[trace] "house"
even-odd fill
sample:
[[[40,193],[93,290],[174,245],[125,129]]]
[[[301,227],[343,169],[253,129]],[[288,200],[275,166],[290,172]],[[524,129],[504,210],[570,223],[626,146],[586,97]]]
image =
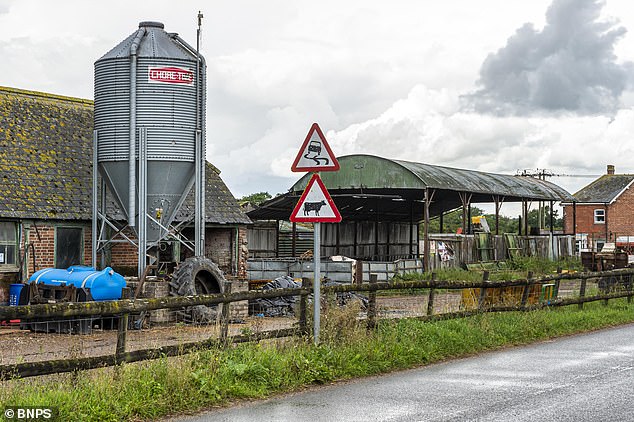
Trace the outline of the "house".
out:
[[[600,251],[602,246],[608,242],[621,242],[629,244],[628,237],[634,242],[634,191],[631,187],[634,181],[634,174],[616,174],[614,165],[608,165],[606,174],[600,177],[574,194],[575,203],[568,202],[562,203],[564,211],[564,228],[567,233],[576,233],[577,250]]]
[[[0,87],[0,219],[0,303],[7,302],[6,292],[9,283],[25,279],[36,270],[47,267],[65,268],[74,264],[90,265],[92,250],[92,159],[93,101],[11,88]],[[246,260],[248,256],[246,245],[246,226],[251,223],[219,176],[219,170],[207,162],[206,171],[206,255],[217,263],[225,274],[242,278],[246,276]],[[137,248],[127,243],[116,243],[107,251],[108,265],[125,274],[136,274]],[[187,221],[195,210],[192,191],[176,217],[176,221]],[[113,201],[109,201],[108,213],[116,219],[118,211]]]

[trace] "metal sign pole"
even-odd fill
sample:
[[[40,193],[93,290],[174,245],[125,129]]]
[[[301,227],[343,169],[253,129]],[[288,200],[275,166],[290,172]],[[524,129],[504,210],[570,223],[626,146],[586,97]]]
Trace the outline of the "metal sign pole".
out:
[[[320,278],[320,223],[316,222],[314,225],[314,246],[313,250],[314,262],[314,280],[313,284],[314,296],[314,344],[319,345],[320,321],[320,305],[321,301],[320,296],[320,289],[321,285]]]

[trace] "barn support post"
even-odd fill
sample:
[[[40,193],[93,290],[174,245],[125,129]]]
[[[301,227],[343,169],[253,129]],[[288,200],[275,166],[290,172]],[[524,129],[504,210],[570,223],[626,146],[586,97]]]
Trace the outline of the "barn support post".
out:
[[[467,235],[468,221],[467,209],[470,209],[470,205],[472,197],[472,194],[468,194],[467,192],[459,192],[459,197],[461,201],[462,207],[462,233]]]
[[[430,246],[429,233],[430,211],[430,204],[433,198],[435,191],[425,187],[424,215],[424,259],[423,257],[424,272],[429,272],[431,268],[430,261]]]
[[[472,210],[471,203],[469,203],[468,206],[467,226],[467,234],[473,234],[472,217]]]
[[[553,209],[554,203],[554,201],[550,201],[550,233],[551,235],[555,233],[555,217]]]
[[[279,257],[280,255],[280,220],[276,220],[275,231],[275,257]],[[293,246],[293,248],[291,256],[295,257],[294,246],[294,235],[292,238]],[[296,223],[292,222],[294,228]]]
[[[358,224],[356,220],[354,222],[354,236],[353,249],[353,253],[355,258],[358,258],[358,239],[357,241],[358,233]]]
[[[420,256],[420,223],[417,223],[416,228],[416,254],[419,258]]]
[[[375,215],[376,217],[374,227],[375,227],[374,234],[374,241],[375,239],[374,246],[374,259],[377,260],[379,259],[379,221],[380,217],[379,210],[379,202],[377,198],[376,205],[376,211]]]
[[[493,199],[495,206],[495,219],[496,229],[495,234],[499,236],[499,217],[501,209],[501,207],[503,203],[505,198],[503,196],[495,195],[494,194]]]
[[[409,254],[410,258],[413,258],[413,237],[414,239],[413,231],[414,227],[413,216],[413,202],[410,202],[410,209],[409,230],[408,236],[409,248]]]
[[[387,259],[385,259],[389,261],[392,260],[390,252],[390,235],[391,225],[389,221],[387,221],[386,224],[386,251]]]
[[[296,224],[294,221],[292,224],[292,234],[291,238],[292,242],[292,248],[291,255],[294,257],[298,256],[297,255],[296,245],[297,229]],[[278,245],[278,251],[279,249],[279,231],[276,237]]]
[[[444,213],[445,212],[441,211],[439,217],[439,231],[440,233],[444,233]]]

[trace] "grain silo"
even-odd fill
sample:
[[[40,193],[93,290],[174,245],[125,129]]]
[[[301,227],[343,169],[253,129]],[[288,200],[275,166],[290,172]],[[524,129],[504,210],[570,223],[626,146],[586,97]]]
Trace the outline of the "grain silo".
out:
[[[195,255],[202,256],[204,248],[205,78],[205,61],[196,50],[176,34],[166,32],[161,22],[141,22],[137,30],[95,62],[95,98],[94,121],[95,152],[94,162],[106,186],[138,239],[139,257],[139,276],[147,265],[146,252],[164,239],[179,239],[178,231],[171,227],[176,213],[190,190],[194,187],[196,200],[195,235]],[[99,218],[106,220],[105,200],[97,201],[99,189],[95,172],[93,211],[93,262],[96,257]]]

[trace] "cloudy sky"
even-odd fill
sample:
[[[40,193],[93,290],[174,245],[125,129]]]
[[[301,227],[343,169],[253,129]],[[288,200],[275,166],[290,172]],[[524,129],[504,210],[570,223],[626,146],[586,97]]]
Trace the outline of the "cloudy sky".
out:
[[[634,8],[630,0],[463,0],[323,1],[289,0],[175,1],[0,0],[0,85],[87,98],[93,98],[93,62],[134,31],[141,20],[163,21],[166,29],[195,44],[196,14],[200,8],[204,14],[202,49],[208,64],[208,159],[221,169],[223,179],[237,197],[258,191],[285,192],[299,176],[290,172],[291,164],[311,124],[318,121],[336,155],[366,153],[433,164],[511,174],[520,169],[547,169],[557,174],[592,175],[604,173],[607,163],[616,165],[617,172],[634,172],[634,34]],[[593,178],[552,177],[553,181],[573,192]]]

